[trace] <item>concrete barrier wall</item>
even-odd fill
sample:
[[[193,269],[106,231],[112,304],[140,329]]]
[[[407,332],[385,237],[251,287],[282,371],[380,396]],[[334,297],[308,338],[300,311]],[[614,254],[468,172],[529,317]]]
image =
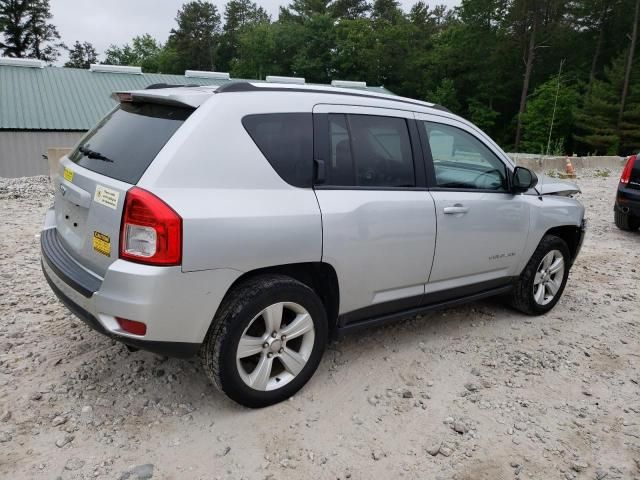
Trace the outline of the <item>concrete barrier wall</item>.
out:
[[[509,156],[514,160],[516,164],[530,169],[536,172],[543,173],[552,170],[564,171],[567,156],[560,157],[544,156],[525,154],[516,154],[510,153]],[[569,157],[575,170],[580,170],[585,168],[592,169],[609,169],[614,171],[622,169],[626,160],[625,157],[611,156],[590,156],[586,157]]]

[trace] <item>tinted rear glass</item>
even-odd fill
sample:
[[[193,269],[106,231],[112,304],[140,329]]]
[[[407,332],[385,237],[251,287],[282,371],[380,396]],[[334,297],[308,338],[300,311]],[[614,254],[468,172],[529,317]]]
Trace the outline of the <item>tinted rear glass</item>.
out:
[[[276,114],[264,114],[250,115],[243,118],[242,123],[253,140],[274,169],[282,179],[292,185],[300,187],[309,187],[312,183],[313,159],[313,126],[311,113],[278,113]]]
[[[191,109],[154,104],[123,103],[108,115],[84,137],[79,146],[70,156],[70,160],[90,170],[127,183],[136,184],[158,153],[194,110]]]

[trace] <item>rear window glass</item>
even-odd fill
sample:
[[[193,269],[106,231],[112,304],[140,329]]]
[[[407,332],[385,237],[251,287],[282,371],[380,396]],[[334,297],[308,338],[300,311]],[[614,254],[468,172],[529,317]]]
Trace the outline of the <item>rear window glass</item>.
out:
[[[136,184],[159,152],[171,137],[191,114],[193,109],[146,103],[123,103],[109,114],[83,138],[79,146],[70,156],[70,160],[90,170],[127,183]]]
[[[309,187],[312,183],[313,161],[313,126],[311,113],[279,113],[277,114],[264,114],[250,115],[243,118],[242,123],[252,139],[275,170],[283,180],[292,185],[300,187]]]

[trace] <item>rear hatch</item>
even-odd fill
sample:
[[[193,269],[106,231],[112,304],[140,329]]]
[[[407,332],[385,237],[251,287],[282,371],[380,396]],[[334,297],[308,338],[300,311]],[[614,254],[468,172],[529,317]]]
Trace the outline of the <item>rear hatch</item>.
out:
[[[127,190],[136,185],[146,170],[163,147],[191,114],[195,108],[178,105],[151,103],[147,100],[143,102],[129,102],[121,103],[84,137],[74,151],[61,162],[61,171],[56,184],[55,211],[56,225],[62,242],[68,251],[79,263],[102,277],[110,264],[118,258],[120,227],[124,202]]]

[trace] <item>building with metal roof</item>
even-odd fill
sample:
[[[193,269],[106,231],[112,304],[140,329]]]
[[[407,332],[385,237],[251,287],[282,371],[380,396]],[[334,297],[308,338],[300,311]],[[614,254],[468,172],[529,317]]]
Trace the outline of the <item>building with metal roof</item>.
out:
[[[13,177],[35,175],[48,173],[47,161],[44,156],[49,148],[60,148],[71,147],[117,103],[110,96],[116,91],[143,89],[152,84],[195,85],[220,86],[236,80],[231,78],[228,73],[212,72],[186,71],[184,75],[145,73],[138,67],[92,65],[90,69],[81,69],[47,66],[39,60],[0,58],[0,177]],[[376,92],[391,93],[382,87],[369,87],[360,82],[334,81],[334,86],[363,89]],[[267,77],[266,81],[304,83],[304,79],[291,77]]]

